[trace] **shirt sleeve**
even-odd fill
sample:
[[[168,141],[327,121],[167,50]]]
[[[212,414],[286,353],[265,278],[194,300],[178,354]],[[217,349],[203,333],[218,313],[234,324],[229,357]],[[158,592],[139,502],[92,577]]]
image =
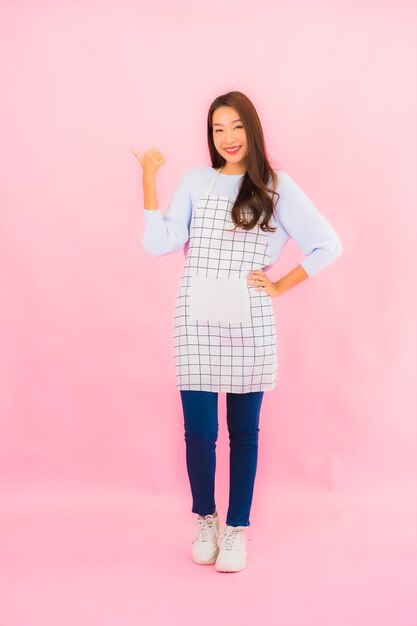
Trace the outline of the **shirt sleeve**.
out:
[[[278,220],[306,257],[300,264],[310,277],[335,260],[343,251],[342,243],[336,232],[330,223],[319,211],[308,197],[296,183],[289,174],[280,172],[279,176],[284,177],[283,184],[279,190],[280,196],[278,203]]]
[[[142,244],[145,250],[154,255],[158,256],[162,256],[178,250],[182,248],[189,238],[189,228],[192,212],[192,202],[190,190],[188,170],[181,177],[167,209],[164,215],[160,209],[153,210],[144,208],[144,218],[145,224]]]

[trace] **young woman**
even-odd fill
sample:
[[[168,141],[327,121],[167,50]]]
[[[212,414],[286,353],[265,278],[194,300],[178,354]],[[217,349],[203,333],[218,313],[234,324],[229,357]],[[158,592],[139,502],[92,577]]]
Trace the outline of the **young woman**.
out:
[[[271,298],[278,296],[328,265],[342,252],[342,245],[334,229],[287,172],[272,169],[267,156],[261,124],[252,102],[242,92],[234,91],[218,97],[210,105],[207,122],[208,144],[211,166],[187,170],[182,176],[165,215],[158,207],[155,179],[165,160],[159,149],[148,150],[142,155],[133,150],[143,169],[145,228],[142,246],[151,254],[159,256],[184,248],[185,263],[177,294],[173,334],[176,369],[176,386],[180,391],[183,410],[187,468],[192,494],[192,512],[197,514],[196,527],[191,553],[193,560],[201,565],[214,563],[218,571],[239,571],[245,567],[247,551],[245,529],[249,524],[257,463],[260,408],[264,392],[275,388],[278,368],[275,317]],[[227,419],[230,443],[230,476],[229,507],[221,536],[214,496],[219,391],[226,393]],[[271,281],[266,273],[278,260],[290,236],[305,255],[301,264],[277,281]]]

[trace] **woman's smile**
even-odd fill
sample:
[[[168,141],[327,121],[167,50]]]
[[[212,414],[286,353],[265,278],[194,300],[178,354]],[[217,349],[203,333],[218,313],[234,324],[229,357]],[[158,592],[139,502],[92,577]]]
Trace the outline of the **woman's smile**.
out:
[[[225,148],[225,151],[229,153],[227,154],[236,154],[239,150],[241,147],[240,145],[232,148]]]

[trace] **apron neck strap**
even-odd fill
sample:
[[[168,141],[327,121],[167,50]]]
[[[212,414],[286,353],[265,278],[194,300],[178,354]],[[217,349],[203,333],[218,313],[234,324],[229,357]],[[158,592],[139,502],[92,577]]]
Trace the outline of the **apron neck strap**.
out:
[[[206,195],[210,195],[218,176],[223,168],[223,165],[222,165],[219,170],[217,170],[212,179],[207,190]]]

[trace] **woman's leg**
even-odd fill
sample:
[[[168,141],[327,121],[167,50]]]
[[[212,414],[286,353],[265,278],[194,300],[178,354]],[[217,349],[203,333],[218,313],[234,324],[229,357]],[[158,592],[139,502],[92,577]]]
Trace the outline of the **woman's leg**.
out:
[[[216,442],[218,435],[218,393],[198,390],[180,390],[184,416],[184,436],[186,444],[186,462],[193,500],[192,505],[192,512],[203,516],[214,513],[216,509],[214,492],[215,486],[216,452]]]
[[[230,478],[229,505],[226,520],[226,525],[237,526],[250,526],[249,514],[252,502],[258,455],[258,439],[260,410],[264,391],[240,394],[236,393],[227,393],[226,399],[227,407],[227,421],[229,433],[230,459]]]

